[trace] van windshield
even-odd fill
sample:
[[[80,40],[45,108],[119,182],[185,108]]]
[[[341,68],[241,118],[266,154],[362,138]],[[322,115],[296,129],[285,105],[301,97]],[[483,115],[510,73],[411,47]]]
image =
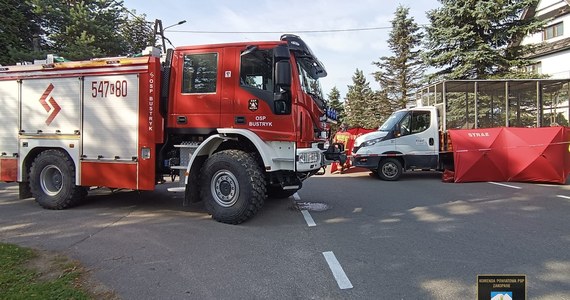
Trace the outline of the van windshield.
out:
[[[378,129],[378,131],[389,131],[393,130],[395,126],[407,113],[406,111],[397,111],[392,114]]]

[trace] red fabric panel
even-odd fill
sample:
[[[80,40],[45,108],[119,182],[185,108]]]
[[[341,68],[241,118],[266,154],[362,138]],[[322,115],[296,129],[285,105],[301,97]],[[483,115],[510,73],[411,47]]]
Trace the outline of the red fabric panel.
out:
[[[542,182],[565,183],[566,179],[565,164],[567,154],[566,150],[567,146],[564,142],[564,127],[543,127],[541,128],[505,128],[504,132],[506,143],[508,147],[506,152],[508,156],[509,168],[509,177],[507,181]]]
[[[502,152],[504,145],[501,135],[503,128],[490,128],[488,129],[466,130],[449,130],[454,152],[455,182],[492,181],[503,181],[507,176],[507,163]]]
[[[565,152],[565,173],[567,177],[569,173],[570,175],[570,127],[564,127],[564,141],[565,149],[567,149]]]
[[[469,130],[449,130],[454,147],[455,182],[490,181],[515,181],[565,183],[570,169],[570,156],[568,143],[570,135],[568,128],[560,127],[520,128],[512,127],[508,128],[496,128]]]

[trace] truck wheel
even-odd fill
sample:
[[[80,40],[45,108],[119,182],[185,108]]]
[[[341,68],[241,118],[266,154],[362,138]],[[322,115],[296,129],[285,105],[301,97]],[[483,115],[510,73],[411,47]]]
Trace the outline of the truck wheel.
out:
[[[201,198],[204,200],[207,211],[211,214],[213,219],[223,223],[234,224],[238,224],[243,222],[255,215],[259,209],[263,206],[266,195],[266,181],[262,169],[256,161],[251,155],[239,150],[225,150],[216,153],[209,157],[202,167],[201,184]]]
[[[379,177],[383,180],[390,181],[395,181],[399,179],[402,173],[402,165],[400,161],[396,159],[392,158],[387,158],[380,161],[378,169],[378,173]]]
[[[86,188],[80,186],[76,186],[75,179],[75,166],[67,154],[57,150],[45,150],[37,156],[32,164],[30,172],[30,186],[31,192],[37,203],[44,208],[49,209],[64,209],[72,206],[78,203],[87,195]]]
[[[285,190],[280,187],[268,187],[268,191],[267,193],[269,198],[280,199],[284,199],[288,198],[294,194],[298,191],[297,189],[289,190]]]

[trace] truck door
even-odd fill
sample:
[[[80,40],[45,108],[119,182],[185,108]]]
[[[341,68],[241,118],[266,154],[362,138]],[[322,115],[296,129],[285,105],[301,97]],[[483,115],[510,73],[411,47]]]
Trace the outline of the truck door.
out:
[[[191,50],[180,53],[176,58],[178,65],[175,72],[179,74],[176,78],[174,91],[176,96],[169,118],[169,126],[173,128],[178,128],[184,133],[190,133],[207,134],[213,131],[220,126],[221,95],[222,85],[221,67],[223,58],[219,49],[210,49],[206,50]]]
[[[429,110],[413,110],[406,115],[397,126],[399,131],[400,137],[395,139],[398,151],[404,154],[407,168],[411,167],[423,169],[424,168],[435,168],[437,165],[437,144],[435,138],[437,134],[437,128],[432,128],[431,113]]]

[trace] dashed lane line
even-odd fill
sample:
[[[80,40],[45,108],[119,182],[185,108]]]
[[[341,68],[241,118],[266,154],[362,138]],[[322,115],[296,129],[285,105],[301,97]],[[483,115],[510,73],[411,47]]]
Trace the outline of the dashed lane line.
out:
[[[488,182],[488,183],[500,186],[507,187],[515,189],[522,189],[521,187],[505,184],[494,182]]]
[[[340,289],[350,289],[354,287],[346,275],[342,267],[332,251],[323,252],[324,257],[327,262]]]
[[[557,197],[570,200],[570,197],[568,196],[561,195],[557,195]]]
[[[349,289],[354,288],[336,257],[332,251],[327,251],[322,253],[340,289]],[[317,226],[310,214],[307,210],[301,210],[307,224],[310,227]],[[301,199],[299,195],[296,192],[293,196],[296,201],[300,201]]]
[[[301,210],[301,212],[306,222],[309,227],[313,227],[317,225],[316,224],[314,220],[310,214],[308,210]],[[297,192],[294,194],[293,195],[294,199],[299,202],[301,199]]]
[[[296,201],[300,201],[301,200],[299,195],[297,194],[299,193],[294,193],[293,196],[295,200]]]
[[[301,214],[302,213],[304,218],[306,222],[309,227],[313,227],[317,225],[316,224],[313,219],[309,212],[306,210],[301,210]]]

